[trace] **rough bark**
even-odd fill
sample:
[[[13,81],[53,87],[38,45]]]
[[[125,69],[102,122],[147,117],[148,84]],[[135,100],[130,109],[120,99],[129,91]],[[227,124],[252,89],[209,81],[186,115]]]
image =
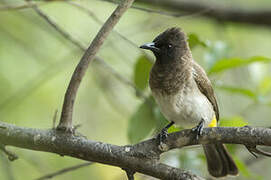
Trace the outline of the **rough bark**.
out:
[[[156,139],[150,139],[134,145],[119,146],[85,139],[85,138],[53,130],[45,130],[20,127],[0,122],[0,143],[9,146],[15,146],[21,148],[54,153],[64,156],[68,156],[89,161],[111,165],[152,176],[161,179],[202,179],[202,178],[189,172],[160,163],[159,158],[161,154],[171,149],[200,144],[204,144],[218,142],[236,144],[242,144],[248,147],[256,147],[256,145],[260,145],[271,146],[271,129],[267,128],[239,127],[227,127],[205,128],[201,137],[197,141],[195,138],[195,134],[189,130],[184,130],[175,133],[169,134],[166,144],[163,145],[163,148],[157,145]]]

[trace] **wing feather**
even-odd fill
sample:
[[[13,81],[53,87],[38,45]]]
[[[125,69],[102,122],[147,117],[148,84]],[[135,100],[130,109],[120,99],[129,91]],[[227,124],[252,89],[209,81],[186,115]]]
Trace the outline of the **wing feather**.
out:
[[[205,72],[194,60],[193,62],[193,69],[194,71],[193,76],[196,83],[198,87],[202,94],[204,94],[211,103],[215,112],[216,118],[218,122],[219,118],[219,111],[216,99],[212,85]]]

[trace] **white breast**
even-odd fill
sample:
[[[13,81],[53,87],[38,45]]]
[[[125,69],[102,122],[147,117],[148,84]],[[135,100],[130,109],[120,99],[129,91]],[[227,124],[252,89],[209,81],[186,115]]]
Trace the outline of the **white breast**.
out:
[[[208,99],[199,91],[197,87],[189,89],[186,89],[186,93],[183,92],[185,91],[180,91],[174,95],[162,95],[161,93],[157,92],[153,92],[153,95],[161,111],[166,118],[170,121],[172,121],[181,126],[185,128],[190,128],[196,126],[201,120],[205,120],[206,125],[210,123],[214,115],[214,111],[212,106]]]

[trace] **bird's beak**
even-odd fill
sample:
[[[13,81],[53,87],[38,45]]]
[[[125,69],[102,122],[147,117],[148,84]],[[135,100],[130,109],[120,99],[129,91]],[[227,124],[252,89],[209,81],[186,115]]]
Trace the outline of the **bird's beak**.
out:
[[[150,42],[152,43],[147,43],[141,46],[140,47],[140,48],[145,49],[151,50],[151,51],[155,52],[159,52],[160,49],[156,47],[154,42]]]

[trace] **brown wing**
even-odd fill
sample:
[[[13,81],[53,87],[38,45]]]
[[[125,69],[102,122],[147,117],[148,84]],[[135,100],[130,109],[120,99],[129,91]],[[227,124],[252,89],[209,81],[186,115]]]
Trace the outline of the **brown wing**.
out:
[[[210,81],[207,76],[205,72],[197,63],[193,61],[193,65],[194,71],[193,75],[194,79],[197,84],[199,89],[208,99],[211,103],[215,112],[217,121],[219,120],[219,111],[217,103],[212,86]]]

